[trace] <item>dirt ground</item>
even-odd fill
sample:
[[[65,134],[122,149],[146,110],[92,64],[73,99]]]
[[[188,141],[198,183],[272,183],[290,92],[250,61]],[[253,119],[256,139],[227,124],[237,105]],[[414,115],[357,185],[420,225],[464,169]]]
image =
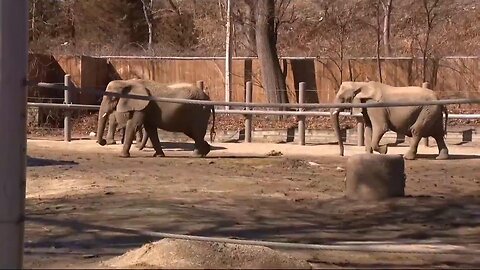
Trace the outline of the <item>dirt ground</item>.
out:
[[[470,145],[450,146],[452,160],[438,161],[433,159],[437,147],[420,147],[418,152],[423,154],[417,161],[406,161],[406,197],[375,203],[348,202],[343,196],[346,157],[338,157],[337,145],[322,145],[302,146],[287,144],[269,144],[215,143],[213,151],[204,159],[189,158],[193,146],[188,143],[163,143],[167,158],[153,158],[151,148],[143,151],[132,150],[132,158],[124,159],[119,157],[120,145],[100,147],[92,140],[79,140],[68,143],[52,140],[28,140],[26,225],[24,266],[28,268],[98,267],[99,263],[161,238],[150,237],[142,231],[148,231],[261,240],[324,244],[344,242],[375,241],[386,243],[431,243],[460,246],[476,251],[480,251],[480,170],[479,161],[480,147]],[[391,267],[396,266],[419,267],[480,267],[479,255],[326,251],[287,250],[291,254],[306,259],[315,267]],[[347,146],[347,155],[364,152],[361,147]],[[405,153],[406,147],[391,147],[390,153]]]

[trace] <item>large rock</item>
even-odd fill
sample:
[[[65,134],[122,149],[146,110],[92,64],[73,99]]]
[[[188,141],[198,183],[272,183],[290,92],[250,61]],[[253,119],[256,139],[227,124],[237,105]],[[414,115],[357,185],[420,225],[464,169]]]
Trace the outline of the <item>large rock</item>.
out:
[[[405,180],[406,178],[404,160],[401,155],[391,155],[367,154],[352,155],[347,161],[346,186],[346,197],[350,199],[363,200],[380,200],[393,197],[399,197],[404,196]]]

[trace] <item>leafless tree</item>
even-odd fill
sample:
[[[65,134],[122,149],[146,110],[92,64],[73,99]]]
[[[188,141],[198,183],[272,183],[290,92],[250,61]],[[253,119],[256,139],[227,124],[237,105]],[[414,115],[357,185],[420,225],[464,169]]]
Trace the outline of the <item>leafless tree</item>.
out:
[[[324,52],[328,61],[332,62],[338,71],[338,76],[335,75],[336,71],[331,69],[327,69],[335,81],[337,89],[346,76],[345,72],[344,63],[347,54],[351,44],[349,44],[349,36],[353,33],[357,18],[355,16],[354,7],[348,7],[341,1],[332,1],[326,0],[317,2],[323,12],[322,19],[318,26],[319,32],[321,34],[321,38],[325,40],[326,45],[324,49]],[[328,67],[325,58],[317,57],[317,60],[321,62]]]
[[[392,55],[391,48],[390,40],[391,30],[391,19],[393,7],[393,0],[380,0],[383,10],[383,39],[385,55],[390,56]]]
[[[275,30],[277,29],[275,13],[275,0],[257,0],[256,11],[256,42],[258,57],[260,62],[262,77],[262,85],[266,92],[268,101],[274,103],[286,103],[287,101],[285,78],[281,69],[277,52],[276,44],[277,40],[277,34]]]
[[[152,50],[153,40],[153,24],[152,22],[153,18],[152,13],[153,15],[153,1],[151,0],[141,0],[143,9],[144,18],[148,28],[148,49],[151,53]]]
[[[427,59],[431,54],[432,51],[430,47],[430,42],[432,33],[436,25],[439,13],[437,12],[439,8],[444,1],[445,0],[422,0],[421,5],[422,3],[422,12],[425,17],[424,18],[425,21],[424,28],[423,42],[421,42],[420,49],[422,53],[423,77],[423,82],[427,81]]]

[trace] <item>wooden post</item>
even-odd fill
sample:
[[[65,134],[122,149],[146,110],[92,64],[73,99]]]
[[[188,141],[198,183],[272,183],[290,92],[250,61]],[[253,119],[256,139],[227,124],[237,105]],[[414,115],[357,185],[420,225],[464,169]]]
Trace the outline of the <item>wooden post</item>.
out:
[[[226,47],[225,64],[225,101],[230,103],[231,99],[231,93],[232,81],[231,72],[232,62],[231,64],[232,56],[232,26],[231,22],[232,16],[232,0],[227,0],[227,4],[226,25],[226,44],[225,49]],[[227,105],[224,109],[229,110],[231,107]]]
[[[365,136],[364,138],[365,129],[363,120],[360,116],[358,119],[357,117],[357,146],[365,146]]]
[[[26,113],[27,91],[26,87],[28,55],[27,51],[28,45],[28,32],[27,28],[28,16],[28,0],[1,0],[0,5],[0,121],[2,125],[0,129],[0,252],[0,269],[21,269],[23,265],[23,250],[26,172]]]
[[[429,139],[428,137],[424,137],[423,139],[422,137],[422,141],[424,145],[424,146],[429,147]],[[429,82],[423,82],[422,84],[422,88],[428,88],[429,90],[430,86]]]
[[[67,109],[66,108],[64,119],[64,141],[69,142],[71,141],[71,111]],[[71,76],[67,73],[64,77],[64,85],[66,88],[64,91],[64,104],[71,104],[70,95],[70,90],[72,86],[71,81]]]
[[[250,113],[249,115],[245,115],[245,142],[249,143],[252,142],[252,119],[253,117]],[[252,94],[253,90],[252,87],[252,83],[253,82],[250,81],[246,82],[246,88],[245,102],[248,103],[252,103]],[[246,106],[245,110],[251,110],[251,108]]]
[[[298,128],[299,144],[301,145],[305,145],[305,118],[307,118],[303,115],[298,116]],[[304,82],[300,82],[299,85],[299,94],[298,101],[299,105],[304,103],[304,99],[306,88],[306,83]],[[299,111],[304,111],[304,108],[299,108]]]

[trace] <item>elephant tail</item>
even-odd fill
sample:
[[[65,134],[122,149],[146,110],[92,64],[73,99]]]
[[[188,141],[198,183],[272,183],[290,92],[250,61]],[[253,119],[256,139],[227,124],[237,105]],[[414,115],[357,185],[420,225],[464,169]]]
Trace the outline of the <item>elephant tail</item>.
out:
[[[215,107],[212,105],[211,109],[212,113],[212,125],[210,131],[210,142],[214,142],[216,134],[215,129]]]
[[[448,111],[446,106],[442,106],[442,109],[445,114],[444,132],[444,137],[448,136],[447,135],[448,118]]]

